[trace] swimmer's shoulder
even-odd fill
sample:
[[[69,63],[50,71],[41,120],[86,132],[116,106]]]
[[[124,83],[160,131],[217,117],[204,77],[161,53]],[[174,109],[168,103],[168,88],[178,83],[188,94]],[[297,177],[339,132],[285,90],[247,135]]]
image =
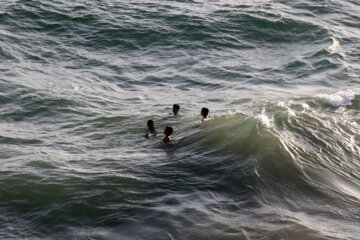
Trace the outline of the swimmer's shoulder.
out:
[[[171,143],[173,140],[172,136],[167,136],[169,137],[165,137],[161,140],[165,143]]]
[[[157,135],[157,132],[155,131],[147,130],[144,135],[144,137],[148,138],[153,137]]]
[[[210,115],[206,118],[204,118],[203,117],[202,122],[205,122],[211,120],[211,116]]]

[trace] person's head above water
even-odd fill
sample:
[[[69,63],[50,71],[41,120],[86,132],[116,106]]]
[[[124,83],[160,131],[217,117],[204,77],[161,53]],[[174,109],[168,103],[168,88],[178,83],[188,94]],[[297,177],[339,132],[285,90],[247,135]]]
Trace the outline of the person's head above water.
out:
[[[203,116],[203,118],[207,118],[209,111],[209,109],[207,108],[202,108],[201,111],[201,116]]]
[[[164,128],[164,133],[166,136],[170,136],[173,132],[173,128],[169,126],[166,126],[165,130]]]
[[[165,143],[167,143],[172,142],[172,138],[171,134],[173,133],[173,128],[169,126],[165,126],[167,127],[164,129],[164,133],[165,137],[161,140]]]
[[[153,130],[154,132],[155,128],[155,125],[153,120],[149,120],[148,119],[147,124],[149,130]]]
[[[174,115],[177,115],[180,109],[180,105],[178,104],[174,104],[173,107],[173,111]]]

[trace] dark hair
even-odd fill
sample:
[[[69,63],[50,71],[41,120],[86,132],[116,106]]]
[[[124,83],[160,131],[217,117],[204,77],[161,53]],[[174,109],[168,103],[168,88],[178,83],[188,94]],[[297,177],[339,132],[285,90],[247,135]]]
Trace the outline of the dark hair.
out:
[[[205,113],[204,114],[206,118],[209,112],[209,109],[207,108],[202,108],[201,111],[201,112]]]
[[[169,126],[168,127],[167,125],[165,129],[169,136],[170,135],[173,133],[173,128]]]
[[[147,125],[154,124],[154,121],[152,120],[148,120],[147,123]]]
[[[174,107],[178,109],[180,109],[180,105],[178,104],[174,104],[173,107],[174,109]]]

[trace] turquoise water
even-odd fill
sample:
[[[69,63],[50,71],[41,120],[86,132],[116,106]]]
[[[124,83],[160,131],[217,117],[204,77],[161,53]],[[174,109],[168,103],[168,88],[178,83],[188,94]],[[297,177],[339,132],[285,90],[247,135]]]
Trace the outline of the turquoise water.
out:
[[[358,1],[208,1],[146,1],[97,1],[87,0],[65,1],[9,1],[0,3],[0,239],[9,239],[302,239],[360,239],[360,221],[360,5]],[[173,144],[161,144],[162,132],[167,124],[175,129]],[[143,137],[148,119],[154,120],[159,135],[148,140]],[[213,119],[201,124],[201,107],[209,107]],[[180,116],[169,115],[175,102],[181,105]]]

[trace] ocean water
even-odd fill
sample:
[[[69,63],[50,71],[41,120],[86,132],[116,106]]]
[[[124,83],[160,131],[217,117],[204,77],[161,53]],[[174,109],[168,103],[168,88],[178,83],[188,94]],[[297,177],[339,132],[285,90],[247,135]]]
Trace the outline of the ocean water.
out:
[[[0,239],[217,239],[221,240],[336,239],[359,240],[360,235],[360,2],[356,0],[255,1],[229,0],[208,1],[200,0],[96,0],[3,0],[0,7]],[[163,128],[168,125],[174,128],[174,143],[161,144]],[[143,137],[148,119],[154,119],[158,135],[149,139]],[[211,120],[201,124],[200,110],[203,106],[210,108]],[[181,104],[180,116],[170,115],[173,103]]]

